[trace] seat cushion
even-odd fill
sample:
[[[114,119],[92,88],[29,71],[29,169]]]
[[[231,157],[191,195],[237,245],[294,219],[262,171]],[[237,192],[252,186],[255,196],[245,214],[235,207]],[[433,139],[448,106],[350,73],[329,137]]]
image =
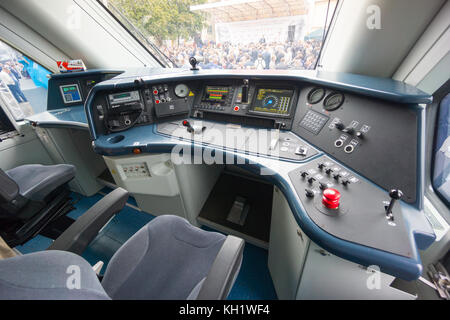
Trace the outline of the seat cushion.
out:
[[[46,196],[59,187],[68,182],[75,176],[75,167],[72,165],[64,164],[44,166],[44,165],[33,164],[31,165],[23,165],[6,171],[6,173],[10,178],[14,180],[19,187],[19,193],[24,197],[31,200],[40,201],[44,200]]]
[[[42,251],[6,259],[0,261],[0,300],[8,299],[31,300],[61,300],[84,299],[107,300],[109,299],[99,281],[95,272],[86,260],[75,254],[62,251]]]
[[[154,219],[140,230],[121,247],[114,255],[109,263],[102,282],[104,289],[112,299],[179,299],[195,298],[191,292],[199,290],[199,284],[207,275],[226,237],[218,233],[205,231],[191,225],[184,219],[176,216],[164,215]]]

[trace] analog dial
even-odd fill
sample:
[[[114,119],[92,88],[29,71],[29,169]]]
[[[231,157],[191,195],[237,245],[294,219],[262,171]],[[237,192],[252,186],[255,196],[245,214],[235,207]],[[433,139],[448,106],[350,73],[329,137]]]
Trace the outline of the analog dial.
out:
[[[175,95],[180,98],[184,98],[188,96],[189,94],[189,87],[187,85],[183,84],[177,84],[174,90],[175,91]]]
[[[334,93],[330,93],[325,99],[324,102],[324,109],[328,111],[333,111],[337,109],[343,104],[344,100],[344,95],[340,93],[332,92]]]
[[[308,98],[307,96],[308,103],[313,104],[315,104],[321,101],[325,95],[325,89],[321,88],[313,88],[308,94]]]

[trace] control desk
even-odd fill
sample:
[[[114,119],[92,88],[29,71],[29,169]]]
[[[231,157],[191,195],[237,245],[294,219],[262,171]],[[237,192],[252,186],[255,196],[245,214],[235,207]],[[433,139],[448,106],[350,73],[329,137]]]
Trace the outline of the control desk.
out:
[[[94,148],[98,153],[109,156],[139,153],[171,153],[176,146],[195,147],[243,160],[243,168],[251,171],[267,169],[272,173],[265,177],[283,191],[299,225],[311,239],[327,250],[343,258],[365,265],[378,264],[383,271],[407,279],[416,279],[421,273],[422,268],[417,250],[427,248],[434,240],[434,235],[423,213],[423,147],[424,105],[431,102],[430,96],[406,84],[386,79],[378,79],[355,75],[314,72],[266,72],[165,70],[160,73],[156,71],[142,72],[134,77],[129,73],[101,83],[93,88],[85,107]]]

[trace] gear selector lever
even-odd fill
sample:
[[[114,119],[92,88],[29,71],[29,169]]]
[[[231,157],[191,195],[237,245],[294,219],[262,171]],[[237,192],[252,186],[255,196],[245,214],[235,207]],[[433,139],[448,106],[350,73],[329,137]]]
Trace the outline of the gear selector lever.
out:
[[[392,212],[393,207],[396,201],[401,199],[403,195],[402,191],[398,189],[391,189],[389,193],[389,195],[391,199],[389,204],[386,208],[386,216],[390,221],[394,220],[394,218]]]

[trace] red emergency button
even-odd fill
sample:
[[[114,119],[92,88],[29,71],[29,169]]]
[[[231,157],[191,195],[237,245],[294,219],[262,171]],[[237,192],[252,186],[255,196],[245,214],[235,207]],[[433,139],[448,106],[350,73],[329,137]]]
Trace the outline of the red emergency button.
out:
[[[158,104],[160,103],[160,100],[156,100],[155,103]]]
[[[328,188],[323,191],[322,202],[327,208],[332,209],[338,209],[341,195],[339,191],[335,189],[331,188]]]
[[[235,110],[236,112],[240,110],[240,107],[239,106],[235,106],[234,108],[234,112]]]

